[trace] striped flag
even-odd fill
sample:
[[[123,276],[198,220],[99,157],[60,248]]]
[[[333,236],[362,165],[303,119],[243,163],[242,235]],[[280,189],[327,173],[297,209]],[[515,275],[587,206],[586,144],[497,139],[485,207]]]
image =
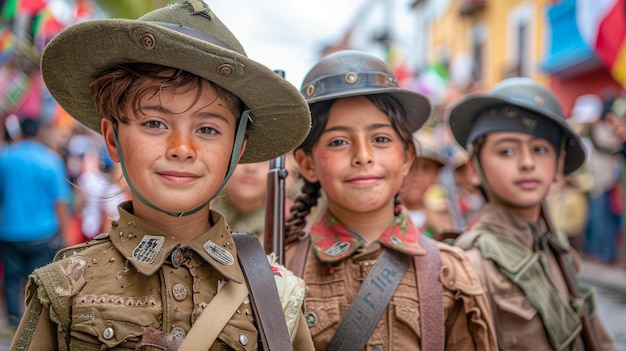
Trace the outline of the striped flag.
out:
[[[577,0],[576,18],[578,27],[581,35],[585,41],[609,70],[616,81],[626,87],[626,0]]]

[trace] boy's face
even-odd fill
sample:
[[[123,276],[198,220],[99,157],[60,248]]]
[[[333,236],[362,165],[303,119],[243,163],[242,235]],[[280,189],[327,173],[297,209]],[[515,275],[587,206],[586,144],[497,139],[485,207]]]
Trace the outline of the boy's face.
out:
[[[312,150],[312,155],[305,155],[301,149],[297,151],[296,156],[302,175],[310,182],[319,181],[327,197],[329,209],[338,217],[343,213],[365,213],[375,211],[386,206],[393,206],[394,197],[401,185],[403,177],[407,174],[414,157],[412,152],[406,150],[403,142],[392,126],[388,117],[365,97],[341,98],[330,109],[328,122],[320,138]]]
[[[405,177],[400,190],[400,199],[405,206],[409,209],[420,209],[423,207],[424,195],[429,186],[437,182],[440,170],[440,164],[430,159],[418,157],[413,164],[408,175]]]
[[[243,213],[249,213],[265,206],[265,197],[267,190],[267,181],[270,161],[268,161],[254,163],[238,164],[225,187],[229,201],[237,210]]]
[[[153,96],[149,94],[140,100],[141,113],[134,113],[128,106],[125,110],[129,119],[129,124],[117,123],[117,132],[121,154],[116,151],[113,127],[110,121],[103,120],[102,125],[103,133],[111,158],[117,162],[123,157],[130,180],[139,193],[149,201],[163,210],[175,212],[189,211],[205,203],[217,192],[225,177],[232,152],[236,127],[238,118],[224,100],[216,96],[215,90],[205,83],[199,97],[197,89],[179,88],[175,93],[166,88]],[[142,210],[144,204],[135,201],[135,213]]]
[[[519,209],[537,209],[549,190],[557,174],[557,155],[554,146],[546,140],[525,133],[509,132],[492,132],[487,135],[479,156],[481,166],[490,191],[495,192],[498,198],[487,192],[490,202],[509,207],[511,203]],[[473,176],[477,177],[475,170]]]

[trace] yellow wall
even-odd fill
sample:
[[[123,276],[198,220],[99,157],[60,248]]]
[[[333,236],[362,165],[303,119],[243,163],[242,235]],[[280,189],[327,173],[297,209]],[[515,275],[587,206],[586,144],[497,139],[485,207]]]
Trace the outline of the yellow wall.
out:
[[[544,26],[546,22],[545,15],[545,7],[552,2],[548,0],[487,0],[487,5],[470,15],[460,16],[460,0],[451,0],[450,5],[442,16],[435,21],[431,32],[432,36],[431,60],[435,60],[443,47],[447,48],[451,58],[461,54],[471,55],[472,29],[476,24],[482,23],[486,29],[486,38],[483,51],[483,84],[486,89],[505,77],[506,68],[511,61],[506,55],[510,56],[510,49],[507,45],[508,27],[513,12],[520,9],[520,5],[529,8],[532,15],[528,42],[532,49],[529,59],[531,67],[531,77],[547,85],[547,76],[542,74],[539,69],[539,63],[544,54],[545,41]]]

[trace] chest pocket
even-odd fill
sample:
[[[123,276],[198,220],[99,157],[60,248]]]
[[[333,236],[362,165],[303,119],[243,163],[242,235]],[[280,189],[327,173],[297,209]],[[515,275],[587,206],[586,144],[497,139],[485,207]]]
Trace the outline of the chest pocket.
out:
[[[108,348],[122,347],[122,349],[133,348],[140,340],[145,328],[160,329],[159,317],[162,313],[161,309],[148,298],[133,300],[103,296],[78,296],[72,312],[72,325],[70,334],[72,343],[97,345],[104,344]]]

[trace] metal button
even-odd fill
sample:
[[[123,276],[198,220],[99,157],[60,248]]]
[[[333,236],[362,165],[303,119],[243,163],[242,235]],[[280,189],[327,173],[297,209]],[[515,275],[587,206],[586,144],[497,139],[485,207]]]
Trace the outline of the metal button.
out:
[[[226,63],[219,65],[217,68],[217,73],[223,76],[227,76],[231,75],[234,71],[234,69],[232,65],[227,63]]]
[[[179,283],[175,285],[174,286],[172,290],[174,299],[177,301],[181,301],[185,299],[187,296],[187,291],[186,287],[183,284]]]
[[[170,335],[172,335],[178,338],[182,338],[181,339],[185,338],[186,334],[185,330],[180,327],[173,327],[170,332]]]
[[[107,340],[109,340],[113,338],[115,334],[114,329],[111,327],[109,327],[105,329],[103,333],[103,338]]]
[[[242,335],[239,336],[239,342],[242,346],[246,346],[248,344],[248,340],[247,336],[242,334]]]
[[[308,327],[310,328],[314,326],[318,323],[318,316],[313,312],[307,312],[305,315],[305,319]]]
[[[144,48],[144,49],[151,50],[156,46],[156,41],[155,37],[151,34],[150,33],[147,33],[143,34],[140,40],[141,44]]]
[[[353,84],[357,82],[358,78],[358,74],[354,72],[348,72],[345,76],[344,78],[347,83],[349,84]]]
[[[172,252],[170,256],[170,260],[174,268],[179,268],[183,262],[184,262],[185,258],[181,249],[177,247]]]

